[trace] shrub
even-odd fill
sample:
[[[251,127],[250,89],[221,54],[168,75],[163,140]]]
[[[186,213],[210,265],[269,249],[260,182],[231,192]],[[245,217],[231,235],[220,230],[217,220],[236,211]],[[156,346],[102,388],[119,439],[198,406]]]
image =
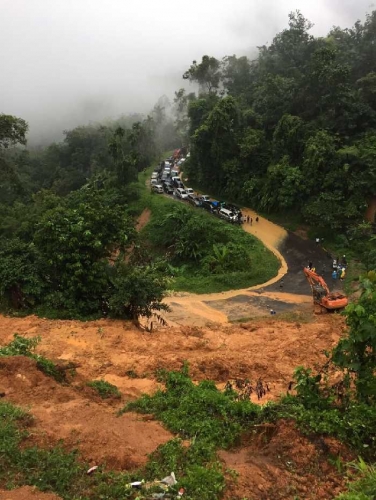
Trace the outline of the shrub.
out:
[[[113,398],[120,398],[121,396],[120,392],[116,386],[106,381],[101,379],[102,380],[98,380],[92,381],[87,383],[88,386],[91,387],[96,390],[102,399]]]

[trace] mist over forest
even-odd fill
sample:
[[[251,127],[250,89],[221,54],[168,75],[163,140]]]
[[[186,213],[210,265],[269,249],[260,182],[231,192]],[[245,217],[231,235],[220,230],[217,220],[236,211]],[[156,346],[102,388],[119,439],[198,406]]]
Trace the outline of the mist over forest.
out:
[[[134,113],[148,114],[160,96],[166,95],[172,102],[175,90],[185,85],[180,77],[192,61],[200,58],[202,54],[209,54],[219,59],[227,55],[257,57],[257,47],[271,42],[276,33],[285,27],[288,13],[299,8],[314,24],[312,34],[324,37],[334,24],[349,28],[358,18],[364,20],[366,12],[370,9],[369,0],[357,1],[321,0],[316,2],[283,0],[279,1],[269,0],[261,2],[238,0],[234,3],[225,0],[201,2],[195,0],[190,2],[165,0],[161,2],[146,1],[139,4],[113,0],[106,2],[83,0],[79,2],[70,1],[24,0],[3,0],[0,21],[0,44],[8,49],[0,53],[0,112],[23,117],[29,124],[29,145],[47,144],[63,138],[63,131],[74,127]]]

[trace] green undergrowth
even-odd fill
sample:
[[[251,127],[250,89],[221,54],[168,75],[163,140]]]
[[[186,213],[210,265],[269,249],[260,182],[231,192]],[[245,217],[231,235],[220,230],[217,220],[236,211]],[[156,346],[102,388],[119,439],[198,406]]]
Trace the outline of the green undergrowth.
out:
[[[355,401],[341,404],[332,395],[316,392],[317,382],[311,375],[311,371],[300,368],[295,371],[297,396],[286,395],[277,403],[268,403],[263,406],[256,405],[247,400],[239,401],[235,392],[231,390],[222,392],[217,389],[214,382],[204,381],[196,385],[189,378],[187,365],[179,372],[160,372],[160,378],[165,384],[165,390],[159,390],[153,396],[145,395],[135,402],[128,403],[122,411],[136,411],[142,413],[152,414],[170,430],[181,438],[190,441],[190,446],[182,449],[177,443],[165,445],[156,456],[160,458],[173,450],[169,464],[183,476],[192,463],[219,472],[216,451],[221,448],[230,448],[239,444],[243,434],[255,432],[254,425],[264,422],[276,422],[280,419],[294,420],[301,432],[314,442],[321,436],[332,436],[348,446],[355,453],[371,461],[375,459],[376,445],[376,409],[371,405]],[[370,468],[362,481],[366,481],[371,492],[374,485],[374,470]],[[373,498],[371,495],[363,498]],[[350,496],[345,498],[351,500]]]
[[[102,399],[113,398],[119,398],[122,396],[121,395],[118,388],[114,385],[104,380],[93,380],[95,381],[91,381],[87,382],[87,386],[91,387],[92,388],[99,394]]]
[[[55,379],[56,381],[61,383],[66,382],[66,375],[65,371],[59,370],[55,363],[41,355],[35,354],[34,350],[40,341],[40,337],[34,337],[29,339],[16,334],[15,334],[13,340],[7,346],[0,347],[0,357],[13,356],[22,355],[34,359],[36,362],[36,367],[45,374]]]
[[[202,442],[216,448],[227,448],[235,444],[239,444],[241,433],[253,422],[259,417],[260,407],[248,401],[236,401],[236,392],[230,391],[222,392],[217,389],[214,382],[204,381],[195,385],[189,377],[187,365],[185,365],[180,372],[159,372],[159,380],[165,383],[166,389],[157,391],[153,396],[144,395],[138,400],[127,404],[123,411],[136,411],[147,414],[152,413],[156,418],[164,423],[168,429],[177,434],[184,439],[194,439],[195,443]]]
[[[356,462],[350,465],[350,470],[353,469],[355,477],[360,476],[356,481],[353,481],[354,475],[351,479],[353,480],[348,484],[349,491],[341,494],[334,500],[374,500],[376,497],[376,466],[366,464],[361,458]]]
[[[310,402],[301,397],[286,395],[279,403],[275,403],[265,406],[263,412],[263,418],[271,422],[284,418],[295,420],[299,429],[307,435],[314,435],[333,436],[356,452],[371,460],[376,459],[376,409],[372,406],[358,402],[341,407],[329,399],[321,398]]]
[[[146,469],[149,476],[157,476],[167,469],[173,470],[179,478],[179,486],[186,488],[188,499],[214,500],[220,498],[225,485],[225,477],[215,451],[221,448],[229,448],[240,443],[241,434],[251,428],[252,424],[258,421],[261,410],[259,406],[247,401],[237,401],[235,391],[220,392],[212,381],[203,381],[196,386],[189,377],[187,365],[179,372],[159,372],[159,380],[165,384],[166,390],[158,390],[153,396],[143,395],[139,400],[127,404],[121,412],[134,411],[147,414],[152,414],[171,431],[179,436],[160,447],[151,456]],[[183,444],[182,440],[189,440],[189,446]]]
[[[198,208],[194,208],[162,196],[154,195],[154,200],[151,206],[152,216],[150,221],[140,233],[140,247],[149,249],[152,256],[165,259],[166,266],[163,272],[171,276],[170,289],[177,291],[185,291],[193,293],[212,293],[235,289],[245,288],[266,282],[277,274],[280,264],[278,260],[258,239],[247,233],[240,227],[229,224]]]

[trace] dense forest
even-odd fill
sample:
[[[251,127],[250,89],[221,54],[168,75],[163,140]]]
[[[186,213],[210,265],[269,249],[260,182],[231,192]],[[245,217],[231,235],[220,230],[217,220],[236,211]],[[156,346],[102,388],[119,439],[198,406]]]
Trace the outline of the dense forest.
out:
[[[358,22],[350,29],[335,28],[324,38],[316,38],[309,33],[312,25],[300,12],[290,13],[288,28],[277,34],[269,46],[260,47],[257,59],[251,61],[245,57],[228,56],[221,60],[205,55],[199,63],[195,61],[182,77],[199,85],[199,94],[189,93],[182,89],[175,94],[179,112],[177,123],[181,133],[191,145],[191,157],[186,166],[186,172],[191,181],[219,197],[227,198],[268,213],[289,212],[300,213],[309,224],[328,232],[342,233],[348,238],[355,236],[368,241],[372,232],[370,224],[363,224],[369,205],[368,220],[375,223],[376,189],[376,10],[367,16],[364,23]]]
[[[108,315],[135,319],[142,314],[148,315],[164,307],[160,302],[166,285],[160,273],[156,276],[155,263],[146,263],[140,256],[132,255],[129,259],[125,258],[135,239],[135,220],[129,212],[129,203],[139,197],[136,181],[139,173],[151,164],[165,144],[159,142],[156,127],[160,125],[154,115],[162,114],[158,110],[145,119],[139,116],[124,117],[106,125],[83,126],[66,132],[64,141],[45,148],[29,150],[15,145],[25,145],[28,126],[24,120],[8,115],[0,115],[0,209],[2,216],[0,222],[0,289],[2,308],[35,312],[63,317],[84,317]]]

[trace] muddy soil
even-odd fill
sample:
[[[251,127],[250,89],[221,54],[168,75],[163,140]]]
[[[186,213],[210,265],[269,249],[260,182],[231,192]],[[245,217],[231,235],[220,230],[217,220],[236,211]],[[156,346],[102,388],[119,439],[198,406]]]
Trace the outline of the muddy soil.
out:
[[[347,449],[332,438],[324,438],[314,440],[300,434],[297,430],[293,422],[280,420],[276,425],[268,424],[259,427],[258,431],[254,434],[245,438],[242,446],[239,450],[227,451],[221,451],[219,455],[227,468],[235,471],[240,476],[234,481],[229,481],[228,490],[224,499],[242,498],[243,493],[247,491],[246,498],[257,500],[279,500],[296,499],[327,500],[338,494],[343,490],[344,484],[343,476],[339,474],[337,469],[327,461],[328,453],[332,456],[340,456],[346,461],[354,459]]]
[[[41,492],[34,487],[25,486],[25,487],[18,488],[14,490],[9,491],[1,490],[0,488],[0,500],[60,500],[60,497],[52,493],[47,493]]]
[[[270,391],[260,403],[278,399],[279,395],[286,392],[295,367],[299,365],[314,366],[325,362],[323,350],[332,348],[339,340],[344,324],[342,317],[331,315],[311,317],[310,323],[288,322],[270,318],[263,318],[240,324],[216,324],[203,328],[195,327],[161,328],[151,334],[142,333],[130,323],[112,320],[103,320],[85,323],[77,321],[50,321],[31,316],[26,318],[14,318],[0,317],[0,344],[8,343],[16,332],[26,337],[41,336],[38,352],[58,363],[72,362],[77,365],[76,374],[71,380],[71,386],[63,386],[36,369],[34,361],[25,357],[4,358],[0,359],[0,390],[5,393],[5,400],[30,409],[34,417],[29,444],[52,446],[62,439],[67,449],[78,448],[82,458],[90,465],[102,465],[115,470],[131,470],[146,462],[148,454],[172,437],[159,423],[145,416],[129,413],[117,416],[117,410],[144,393],[152,393],[159,387],[154,375],[158,368],[179,369],[187,359],[193,380],[213,379],[221,389],[228,380],[250,378],[253,382],[260,377],[269,385]],[[246,442],[241,450],[220,454],[227,467],[237,470],[240,474],[236,486],[232,484],[228,498],[280,498],[293,499],[295,494],[288,487],[292,480],[292,473],[287,462],[292,461],[289,450],[284,461],[277,459],[274,452],[263,448],[256,452],[253,444]],[[104,379],[118,386],[122,399],[103,400],[84,384],[92,379]],[[303,467],[295,479],[296,491],[304,492],[304,485],[308,488],[313,474],[319,489],[322,473],[313,460],[314,468]],[[291,448],[291,442],[300,443],[299,433],[285,435],[279,432],[279,443]],[[282,496],[268,496],[274,478]],[[325,482],[325,491],[336,491],[337,479]],[[315,498],[330,498],[334,495],[321,496]],[[256,496],[251,496],[250,491],[256,492]],[[14,500],[26,498],[14,496]],[[52,500],[52,496],[40,499]],[[253,395],[251,400],[258,402]]]

